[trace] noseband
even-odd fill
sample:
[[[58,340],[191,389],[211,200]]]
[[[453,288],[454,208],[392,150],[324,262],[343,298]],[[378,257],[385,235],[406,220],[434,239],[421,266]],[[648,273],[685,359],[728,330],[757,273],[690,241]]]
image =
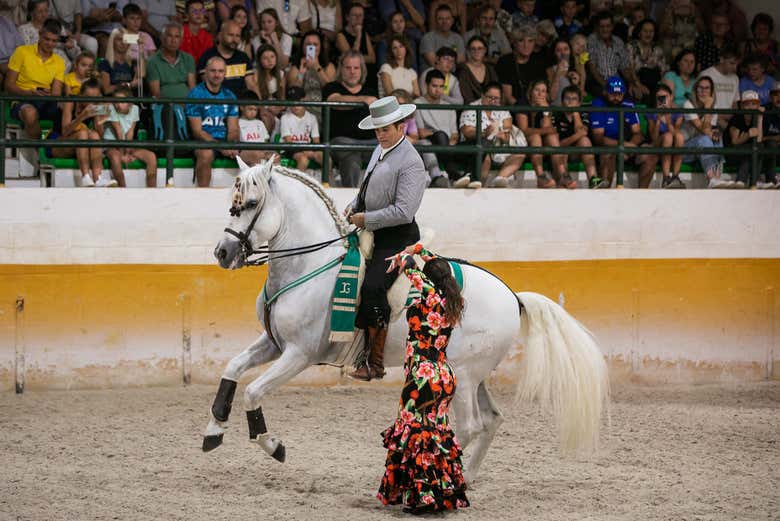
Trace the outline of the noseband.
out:
[[[256,210],[250,222],[245,231],[236,231],[229,227],[224,228],[224,232],[230,234],[238,239],[241,250],[240,254],[243,260],[244,265],[255,266],[265,265],[271,258],[271,254],[275,259],[305,254],[318,251],[348,237],[349,233],[337,237],[333,239],[309,245],[283,249],[271,249],[266,245],[259,248],[255,249],[250,238],[251,233],[259,217],[264,205],[255,202]],[[230,210],[231,216],[239,216],[242,210],[252,208],[245,205],[240,207],[233,205]],[[251,255],[259,255],[255,259],[250,259]]]

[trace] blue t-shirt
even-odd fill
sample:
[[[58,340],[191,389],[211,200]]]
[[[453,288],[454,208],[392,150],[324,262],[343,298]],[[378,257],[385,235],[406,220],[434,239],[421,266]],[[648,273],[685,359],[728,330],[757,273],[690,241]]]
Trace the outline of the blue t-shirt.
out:
[[[618,121],[619,117],[619,112],[592,112],[590,118],[590,123],[591,131],[600,128],[605,130],[605,137],[613,139],[618,139],[619,133]],[[624,123],[627,130],[625,134],[625,139],[628,140],[631,136],[630,128],[634,125],[639,125],[639,118],[636,112],[630,111],[624,112]],[[594,99],[592,103],[592,107],[608,107],[606,100],[600,97]],[[634,103],[625,100],[620,103],[624,107],[631,108],[635,107]]]
[[[231,117],[238,118],[239,114],[237,105],[221,103],[219,104],[186,104],[186,117],[200,118],[203,130],[216,139],[221,140],[225,139],[227,132],[227,125],[226,118]],[[187,97],[194,99],[236,100],[236,96],[228,89],[223,87],[217,94],[213,93],[206,87],[205,83],[200,83],[190,91]]]
[[[751,90],[756,91],[759,96],[760,105],[768,105],[771,101],[770,89],[774,83],[774,79],[764,74],[764,80],[761,86],[756,85],[748,76],[743,76],[739,82],[739,88],[740,94],[746,91]]]
[[[669,130],[667,123],[665,121],[661,123],[659,130],[660,134],[666,134]],[[678,120],[682,119],[682,114],[672,113],[670,118],[673,124],[677,125],[676,124]],[[646,113],[645,116],[648,121],[656,121],[659,115],[652,113]]]
[[[134,79],[135,73],[135,69],[133,65],[126,63],[121,63],[115,62],[113,66],[109,64],[107,60],[102,60],[98,65],[98,71],[107,73],[109,76],[111,85],[115,85],[123,83],[130,83]]]

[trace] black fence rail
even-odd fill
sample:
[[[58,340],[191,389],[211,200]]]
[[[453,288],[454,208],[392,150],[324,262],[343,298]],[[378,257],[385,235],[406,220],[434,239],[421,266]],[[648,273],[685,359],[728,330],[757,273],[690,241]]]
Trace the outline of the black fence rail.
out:
[[[48,148],[98,148],[108,147],[165,149],[167,180],[173,176],[174,156],[177,149],[210,149],[214,150],[235,149],[238,144],[242,150],[264,150],[276,152],[310,150],[323,151],[323,179],[328,179],[331,153],[341,151],[373,151],[374,145],[331,144],[331,123],[339,110],[364,107],[362,103],[333,102],[230,100],[229,105],[295,106],[320,107],[322,112],[321,144],[306,144],[277,142],[256,143],[219,141],[215,142],[197,141],[178,141],[171,138],[175,133],[175,115],[173,110],[165,110],[164,128],[166,139],[161,141],[153,140],[93,140],[8,138],[6,134],[8,109],[13,103],[30,99],[37,101],[100,103],[116,102],[113,98],[74,96],[37,96],[33,97],[1,95],[0,103],[0,186],[4,186],[6,174],[5,154],[7,148],[38,148],[44,145]],[[756,110],[748,111],[741,109],[701,109],[629,107],[594,107],[590,106],[572,107],[551,106],[543,108],[548,112],[617,113],[620,123],[617,145],[586,148],[573,146],[562,147],[538,146],[490,146],[477,139],[475,144],[459,144],[455,146],[429,145],[414,145],[421,152],[443,153],[473,156],[473,171],[479,174],[485,154],[501,153],[506,154],[617,154],[616,186],[624,186],[625,154],[681,154],[685,155],[710,154],[741,156],[751,155],[751,186],[758,177],[759,156],[776,154],[778,150],[765,150],[755,138],[750,139],[750,146],[706,148],[694,147],[671,148],[647,146],[625,146],[626,138],[623,122],[625,113],[722,114],[774,114],[780,111],[762,112]],[[476,121],[481,122],[482,112],[503,110],[511,113],[540,111],[539,106],[504,106],[434,104],[417,104],[417,109],[436,110],[475,111]],[[121,101],[145,105],[160,104],[164,106],[194,104],[214,104],[214,99],[127,97]]]

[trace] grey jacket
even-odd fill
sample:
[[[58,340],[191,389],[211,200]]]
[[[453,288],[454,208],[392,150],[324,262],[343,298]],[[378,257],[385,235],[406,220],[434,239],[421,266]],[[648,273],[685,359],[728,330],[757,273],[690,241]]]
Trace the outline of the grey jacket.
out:
[[[372,155],[363,178],[374,169],[368,184],[365,199],[366,208],[365,215],[365,228],[370,231],[412,222],[421,203],[428,177],[421,157],[408,140],[404,138],[380,160],[381,146],[377,146]],[[357,197],[350,205],[354,208],[357,202]]]

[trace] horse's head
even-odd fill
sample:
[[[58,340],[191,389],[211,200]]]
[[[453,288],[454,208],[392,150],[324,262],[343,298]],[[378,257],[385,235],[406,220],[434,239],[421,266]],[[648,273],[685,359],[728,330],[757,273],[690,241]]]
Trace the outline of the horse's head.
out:
[[[275,156],[250,168],[238,157],[240,172],[235,181],[231,194],[230,219],[224,235],[215,248],[214,255],[222,268],[235,269],[242,267],[245,263],[249,254],[259,245],[271,240],[280,230],[282,219],[282,208],[270,188],[270,180]]]

